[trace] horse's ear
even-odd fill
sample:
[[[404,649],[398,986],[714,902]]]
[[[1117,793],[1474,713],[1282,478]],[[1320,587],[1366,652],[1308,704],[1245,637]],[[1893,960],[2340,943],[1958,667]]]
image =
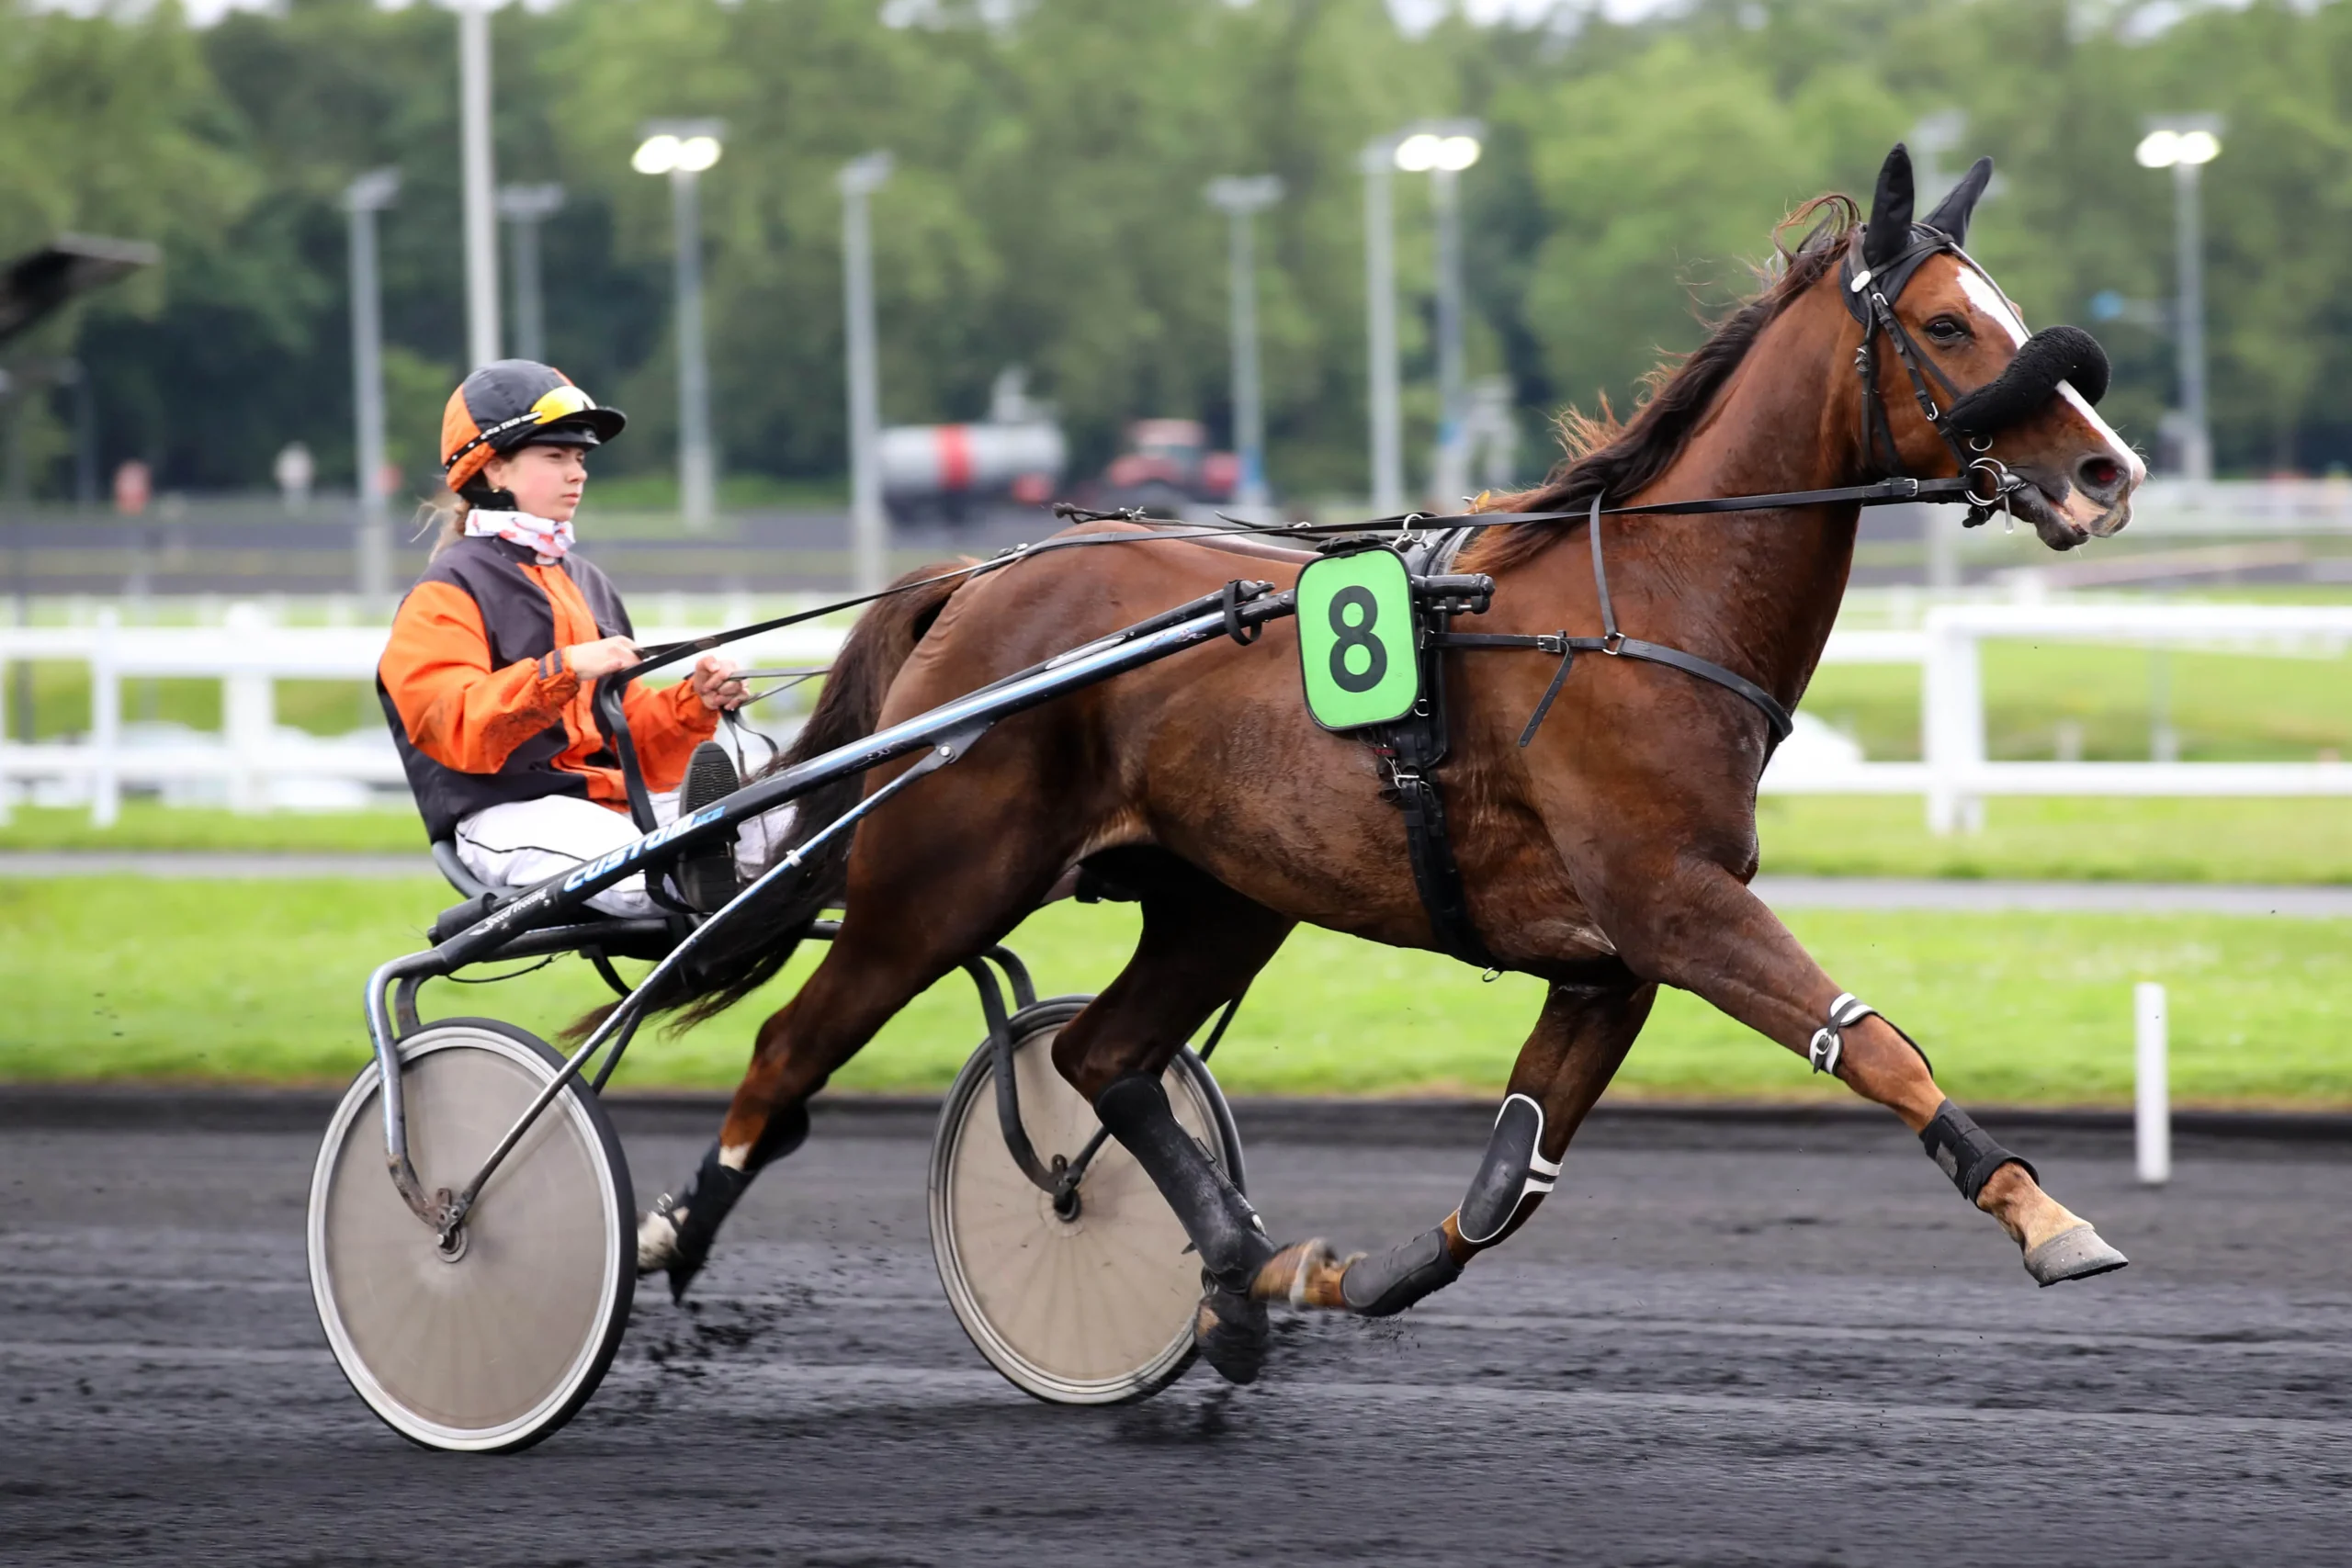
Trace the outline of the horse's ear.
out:
[[[1864,264],[1873,270],[1894,260],[1908,248],[1915,205],[1914,174],[1906,146],[1898,142],[1890,152],[1881,171],[1864,236],[1862,253]]]
[[[1991,157],[1980,157],[1925,221],[1928,225],[1950,236],[1956,244],[1964,244],[1973,208],[1987,186],[1993,172]]]

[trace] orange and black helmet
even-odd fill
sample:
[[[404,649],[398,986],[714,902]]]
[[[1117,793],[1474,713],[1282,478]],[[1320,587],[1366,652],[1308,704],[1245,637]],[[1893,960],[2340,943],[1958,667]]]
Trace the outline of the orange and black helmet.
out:
[[[446,483],[452,491],[463,492],[492,457],[535,445],[595,446],[619,434],[628,423],[622,412],[600,406],[560,371],[531,360],[503,359],[484,366],[469,374],[446,404],[441,440]]]

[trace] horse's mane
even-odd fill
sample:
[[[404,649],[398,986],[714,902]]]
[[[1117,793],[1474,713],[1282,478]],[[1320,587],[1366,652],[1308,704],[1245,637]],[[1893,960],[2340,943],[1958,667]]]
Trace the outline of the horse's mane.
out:
[[[1523,491],[1481,497],[1479,511],[1555,512],[1587,506],[1596,493],[1626,500],[1650,484],[1675,461],[1722,387],[1769,323],[1837,265],[1860,219],[1857,205],[1846,196],[1832,193],[1805,202],[1774,230],[1774,263],[1762,272],[1764,288],[1721,321],[1699,349],[1667,360],[1643,378],[1644,392],[1631,422],[1620,423],[1603,396],[1597,416],[1571,408],[1559,416],[1556,429],[1567,455],[1541,485]],[[1506,525],[1489,530],[1463,563],[1464,569],[1488,571],[1523,563],[1562,536],[1550,525]],[[1811,222],[1812,228],[1792,252],[1782,243],[1783,235]]]

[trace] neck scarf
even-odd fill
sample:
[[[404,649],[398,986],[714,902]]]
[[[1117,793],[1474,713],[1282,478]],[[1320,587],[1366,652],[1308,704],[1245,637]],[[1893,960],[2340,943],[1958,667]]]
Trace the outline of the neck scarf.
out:
[[[501,511],[476,508],[469,512],[464,530],[469,536],[493,536],[533,548],[537,553],[537,564],[544,566],[559,563],[574,543],[574,531],[570,521],[555,522],[519,511]]]

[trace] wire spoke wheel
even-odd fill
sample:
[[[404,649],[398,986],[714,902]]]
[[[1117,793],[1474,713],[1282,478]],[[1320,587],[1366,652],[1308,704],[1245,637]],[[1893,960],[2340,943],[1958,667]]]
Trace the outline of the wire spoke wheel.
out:
[[[387,1174],[379,1077],[373,1065],[354,1082],[330,1123],[313,1175],[307,1230],[314,1301],[335,1359],[362,1399],[393,1429],[424,1447],[465,1452],[524,1449],[561,1427],[595,1391],[625,1331],[635,1286],[633,1193],[623,1152],[594,1094],[576,1080],[557,1094],[484,1188],[454,1247],[447,1252],[400,1197]],[[434,1022],[399,1044],[411,1156],[425,1190],[460,1189],[508,1128],[560,1069],[562,1057],[530,1033],[492,1020]]]
[[[934,1257],[951,1306],[977,1348],[1007,1380],[1041,1401],[1078,1404],[1113,1404],[1148,1397],[1183,1373],[1193,1357],[1193,1320],[1203,1289],[1201,1267],[1178,1220],[1140,1167],[1116,1141],[1106,1141],[1083,1173],[1076,1214],[1065,1217],[1012,1161],[998,1122],[992,1050],[985,1043],[965,1066],[946,1097],[932,1156],[928,1201]],[[1022,1122],[1040,1160],[1074,1159],[1100,1128],[1091,1108],[1053,1066],[1052,1043],[1091,998],[1057,997],[1023,1010],[1010,1021]],[[1175,1117],[1238,1185],[1243,1180],[1240,1149],[1227,1106],[1205,1065],[1188,1049],[1170,1064],[1163,1079]]]

